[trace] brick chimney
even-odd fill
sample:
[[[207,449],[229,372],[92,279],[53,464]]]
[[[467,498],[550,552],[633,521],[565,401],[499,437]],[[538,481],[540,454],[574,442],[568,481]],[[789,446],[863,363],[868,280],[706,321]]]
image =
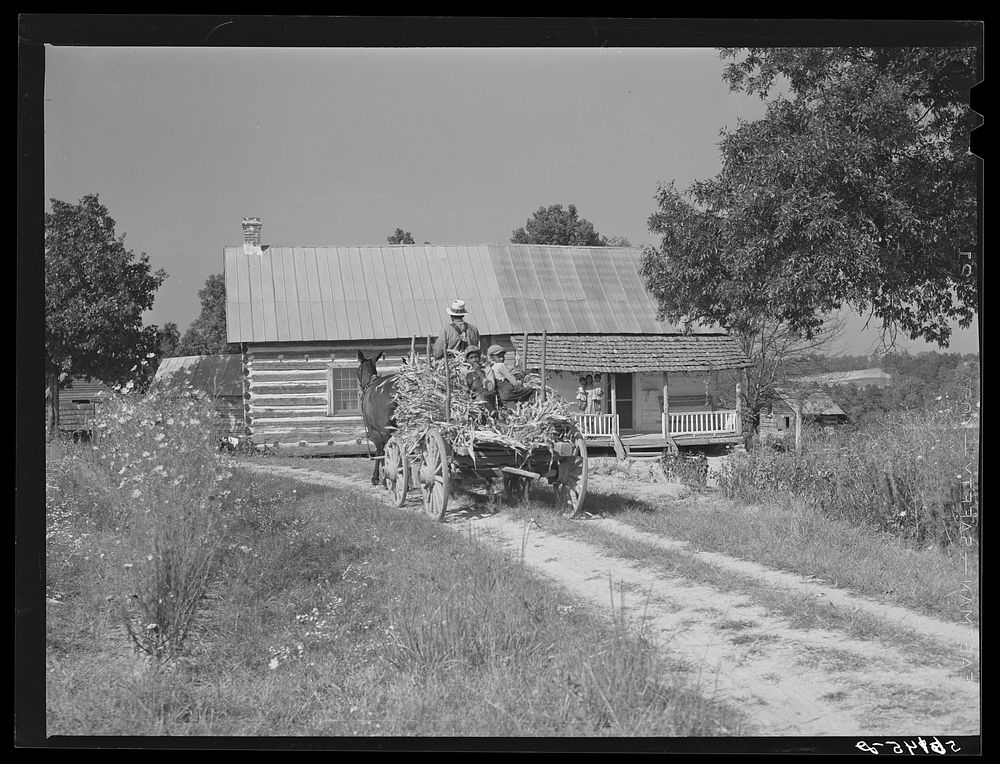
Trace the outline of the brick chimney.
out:
[[[261,232],[262,224],[260,218],[254,217],[243,219],[242,224],[244,243],[244,252],[247,254],[261,254]]]

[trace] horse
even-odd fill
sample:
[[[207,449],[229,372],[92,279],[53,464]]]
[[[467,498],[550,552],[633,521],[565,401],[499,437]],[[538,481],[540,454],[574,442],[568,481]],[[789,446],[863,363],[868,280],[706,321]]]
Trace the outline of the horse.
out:
[[[394,398],[395,384],[395,375],[377,375],[376,363],[386,355],[382,352],[372,358],[367,358],[359,349],[358,354],[359,365],[357,374],[361,396],[361,410],[368,436],[375,447],[377,457],[384,457],[385,446],[395,429],[394,415],[396,406]],[[380,481],[380,470],[381,460],[376,459],[371,480],[372,485],[378,485]]]

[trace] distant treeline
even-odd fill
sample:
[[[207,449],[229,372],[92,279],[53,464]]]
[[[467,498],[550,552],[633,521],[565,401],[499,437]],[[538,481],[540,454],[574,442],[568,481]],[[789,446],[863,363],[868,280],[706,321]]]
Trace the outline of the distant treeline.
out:
[[[870,386],[860,387],[852,384],[824,385],[837,403],[854,422],[860,422],[882,413],[929,408],[940,409],[952,406],[957,407],[968,399],[975,409],[980,400],[980,360],[978,354],[942,353],[931,351],[912,355],[905,353],[888,354],[881,357],[859,356],[815,357],[810,365],[809,374],[872,368],[877,367],[892,375],[892,385],[885,387]]]

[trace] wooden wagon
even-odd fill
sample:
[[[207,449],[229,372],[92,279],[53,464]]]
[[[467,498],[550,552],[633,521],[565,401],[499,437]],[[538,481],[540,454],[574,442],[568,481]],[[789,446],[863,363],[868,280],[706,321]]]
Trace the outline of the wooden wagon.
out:
[[[582,510],[587,491],[588,463],[585,437],[573,420],[556,425],[553,443],[521,448],[487,438],[473,439],[472,445],[451,444],[438,426],[429,425],[417,433],[393,433],[385,447],[382,467],[383,485],[392,492],[397,507],[403,507],[411,489],[419,489],[425,512],[439,521],[444,519],[451,490],[456,484],[479,481],[486,482],[491,507],[495,512],[501,497],[511,503],[527,498],[532,480],[545,479],[553,486],[557,504],[564,517],[577,517]],[[445,353],[443,361],[446,398],[444,416],[446,421],[451,422],[451,379],[449,369],[449,353]],[[543,331],[539,395],[545,397],[545,333]],[[411,363],[416,358],[411,338]],[[430,345],[428,339],[427,358],[430,366]]]
[[[444,518],[451,490],[458,482],[485,481],[494,509],[501,495],[509,502],[515,502],[527,497],[531,481],[545,478],[553,486],[557,504],[564,517],[577,517],[582,510],[587,490],[588,465],[585,439],[575,426],[568,425],[559,439],[550,446],[536,447],[526,451],[489,442],[468,446],[450,444],[436,427],[429,427],[421,434],[414,450],[406,449],[398,433],[392,436],[386,446],[383,469],[384,484],[392,493],[397,507],[404,506],[411,488],[419,489],[425,513],[441,522]]]

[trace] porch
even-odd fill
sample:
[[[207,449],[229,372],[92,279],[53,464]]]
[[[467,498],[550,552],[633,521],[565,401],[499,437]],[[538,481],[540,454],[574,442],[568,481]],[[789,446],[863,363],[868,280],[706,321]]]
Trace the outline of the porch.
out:
[[[661,413],[660,431],[645,432],[632,429],[622,430],[620,426],[621,419],[618,413],[598,414],[575,413],[578,426],[588,445],[600,447],[611,447],[624,451],[626,455],[631,451],[672,449],[679,446],[692,446],[722,444],[738,444],[742,439],[741,412],[737,409],[717,409],[713,410],[670,412]]]

